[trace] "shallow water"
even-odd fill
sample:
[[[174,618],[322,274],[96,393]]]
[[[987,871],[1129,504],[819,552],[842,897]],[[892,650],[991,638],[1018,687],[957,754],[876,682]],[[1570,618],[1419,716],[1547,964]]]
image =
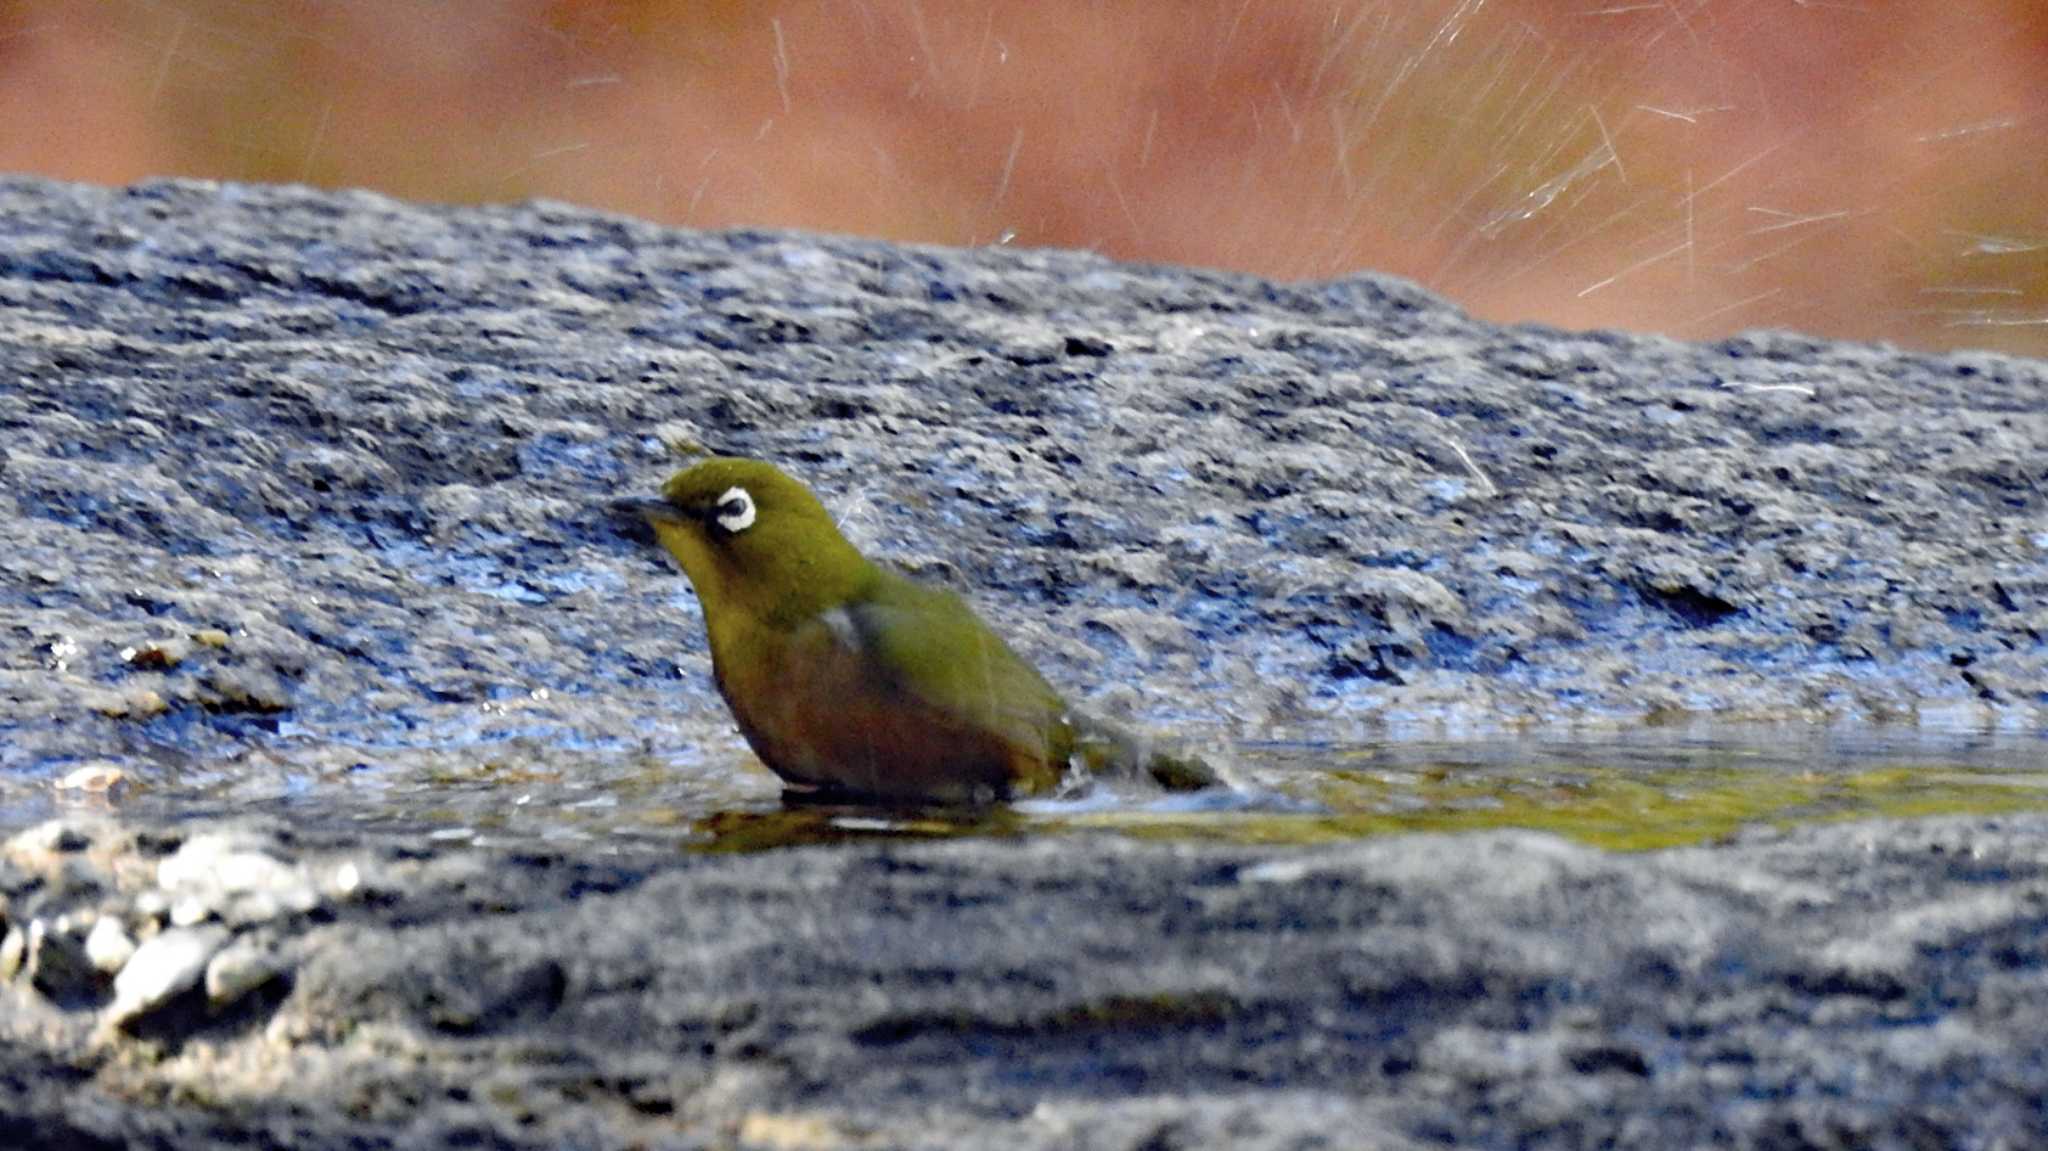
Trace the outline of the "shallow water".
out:
[[[0,779],[0,832],[59,815],[105,812],[164,822],[247,813],[282,813],[300,825],[486,847],[574,846],[580,851],[741,851],[844,840],[1106,834],[1156,839],[1299,845],[1407,832],[1527,828],[1616,851],[1710,842],[1744,827],[1881,817],[2048,810],[2048,738],[1871,729],[1713,728],[1565,737],[1529,736],[1448,742],[1404,740],[1373,744],[1255,743],[1205,751],[1237,785],[1233,791],[1171,796],[1097,784],[992,810],[900,810],[787,805],[774,778],[736,747],[688,757],[639,757],[512,745],[439,751],[291,747],[226,763],[162,758],[109,760],[125,777],[112,795],[62,789],[59,777]]]

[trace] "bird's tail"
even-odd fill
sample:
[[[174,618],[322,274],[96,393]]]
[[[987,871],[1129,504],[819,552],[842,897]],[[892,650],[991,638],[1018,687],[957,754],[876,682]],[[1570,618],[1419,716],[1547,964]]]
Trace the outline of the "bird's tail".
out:
[[[1111,721],[1079,714],[1071,718],[1075,759],[1095,777],[1118,778],[1146,778],[1169,792],[1191,792],[1219,786],[1225,782],[1216,770],[1198,757],[1157,748],[1150,737],[1137,733]]]

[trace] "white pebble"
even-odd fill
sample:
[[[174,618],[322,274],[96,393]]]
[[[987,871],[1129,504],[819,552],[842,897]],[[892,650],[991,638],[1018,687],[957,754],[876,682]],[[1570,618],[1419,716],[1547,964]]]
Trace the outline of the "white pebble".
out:
[[[109,915],[99,919],[86,936],[84,944],[86,956],[95,969],[111,976],[121,970],[130,962],[138,947],[117,917]]]
[[[265,948],[245,938],[215,954],[205,969],[204,984],[208,1000],[216,1006],[225,1006],[276,978],[282,969],[277,956]]]
[[[225,928],[208,926],[169,929],[142,944],[114,981],[114,1000],[106,1010],[107,1018],[116,1025],[154,1009],[194,986],[202,978],[209,960],[225,945],[229,936]]]

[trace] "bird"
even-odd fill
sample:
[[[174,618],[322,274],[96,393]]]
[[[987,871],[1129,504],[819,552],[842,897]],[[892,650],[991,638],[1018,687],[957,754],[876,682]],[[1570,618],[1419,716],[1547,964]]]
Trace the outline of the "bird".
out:
[[[1143,774],[1170,790],[1196,790],[1218,782],[1213,770],[1197,759],[1157,753],[1118,725],[1077,714],[1050,683],[951,591],[924,585],[866,558],[840,531],[830,511],[804,484],[765,460],[725,456],[702,459],[669,477],[657,497],[616,500],[615,508],[643,519],[684,571],[700,602],[716,685],[753,752],[783,781],[789,798],[915,804],[986,803],[1052,792],[1077,775]]]

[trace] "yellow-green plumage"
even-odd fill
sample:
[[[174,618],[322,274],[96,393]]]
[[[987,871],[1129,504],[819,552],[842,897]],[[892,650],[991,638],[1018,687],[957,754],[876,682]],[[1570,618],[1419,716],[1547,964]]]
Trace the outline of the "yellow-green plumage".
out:
[[[761,461],[718,457],[698,463],[668,480],[661,499],[636,504],[685,571],[701,599],[717,684],[755,753],[791,786],[898,800],[968,800],[1041,792],[1056,784],[1079,745],[1085,757],[1110,745],[1093,731],[1079,734],[1059,694],[952,593],[913,583],[866,560],[839,532],[829,513],[803,485]]]

